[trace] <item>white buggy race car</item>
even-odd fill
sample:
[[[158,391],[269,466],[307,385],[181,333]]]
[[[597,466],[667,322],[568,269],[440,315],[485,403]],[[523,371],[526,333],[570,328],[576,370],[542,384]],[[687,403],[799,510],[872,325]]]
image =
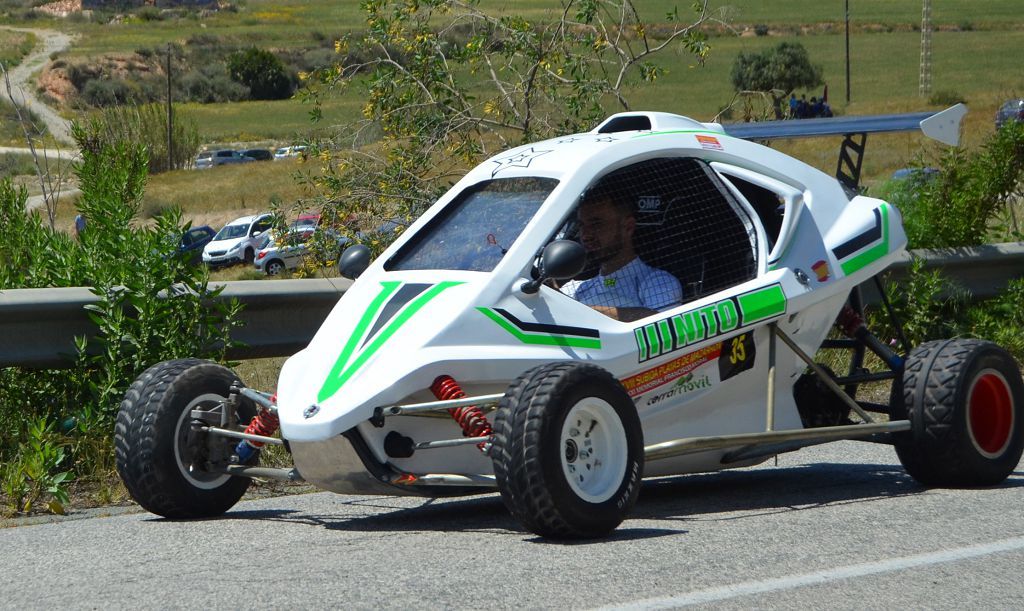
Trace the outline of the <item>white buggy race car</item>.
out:
[[[117,467],[131,495],[147,510],[173,519],[215,516],[232,508],[254,477],[302,480],[337,493],[442,496],[499,491],[509,510],[528,530],[543,536],[574,538],[606,535],[628,516],[643,479],[748,466],[805,446],[843,439],[891,443],[909,474],[928,486],[979,486],[1000,483],[1017,465],[1024,447],[1024,384],[1014,358],[993,343],[964,339],[934,341],[896,351],[865,328],[860,286],[885,269],[906,247],[899,211],[887,202],[860,195],[856,186],[867,132],[919,129],[941,140],[956,142],[963,107],[937,113],[721,126],[663,113],[632,112],[612,116],[592,131],[522,146],[488,159],[466,175],[374,262],[362,246],[349,247],[339,262],[343,276],[357,277],[306,348],[286,361],[274,395],[245,388],[229,368],[195,359],[160,362],[141,375],[125,396],[116,424]],[[619,319],[568,295],[564,285],[601,274],[581,234],[577,207],[595,191],[629,203],[630,237],[639,260],[670,279],[675,301]],[[836,179],[753,140],[821,134],[846,134]],[[282,443],[294,459],[294,469],[259,467],[259,447]],[[821,347],[850,350],[850,370],[839,375],[812,360]],[[859,384],[891,379],[891,401],[880,405],[856,398]],[[868,350],[887,366],[880,372],[863,368]],[[601,276],[605,291],[618,290],[614,276]]]

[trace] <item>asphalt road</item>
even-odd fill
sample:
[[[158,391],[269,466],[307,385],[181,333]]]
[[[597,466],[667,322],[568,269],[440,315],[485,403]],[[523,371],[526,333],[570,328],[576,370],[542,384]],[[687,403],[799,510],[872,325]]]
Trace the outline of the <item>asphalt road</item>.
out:
[[[220,520],[173,522],[142,513],[0,529],[0,606],[7,608],[374,608],[674,608],[689,605],[725,609],[1024,608],[1024,472],[1019,469],[1000,487],[981,490],[923,489],[902,472],[890,447],[843,441],[786,455],[756,468],[648,481],[633,515],[607,540],[575,543],[548,542],[521,531],[495,495],[434,502],[404,498],[345,496],[321,493],[242,502]]]

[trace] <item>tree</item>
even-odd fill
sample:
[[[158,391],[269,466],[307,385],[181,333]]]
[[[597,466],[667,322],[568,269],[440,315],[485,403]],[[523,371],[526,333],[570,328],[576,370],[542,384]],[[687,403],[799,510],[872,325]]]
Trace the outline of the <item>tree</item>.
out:
[[[246,50],[233,53],[228,57],[227,66],[229,76],[235,81],[249,87],[251,100],[273,100],[289,98],[293,91],[293,82],[280,59],[270,51],[252,47]]]
[[[318,187],[330,217],[375,229],[384,220],[415,217],[458,177],[484,157],[515,144],[590,128],[613,108],[629,110],[628,93],[632,87],[652,84],[667,70],[651,62],[654,55],[664,50],[682,50],[702,63],[709,49],[700,26],[707,20],[707,1],[695,3],[692,23],[681,23],[678,10],[671,11],[656,32],[642,21],[631,0],[562,0],[559,10],[542,23],[515,16],[495,16],[478,8],[479,0],[365,0],[368,30],[362,38],[337,40],[336,49],[343,57],[338,64],[303,76],[310,82],[305,94],[317,101],[332,91],[355,87],[365,90],[362,122],[351,126],[331,142],[322,143],[323,172],[309,180]]]
[[[776,119],[783,119],[783,101],[798,88],[812,88],[822,84],[822,67],[812,64],[805,48],[799,43],[784,42],[773,48],[767,49],[760,53],[740,52],[733,65],[731,72],[732,83],[738,92],[753,92],[770,94]]]

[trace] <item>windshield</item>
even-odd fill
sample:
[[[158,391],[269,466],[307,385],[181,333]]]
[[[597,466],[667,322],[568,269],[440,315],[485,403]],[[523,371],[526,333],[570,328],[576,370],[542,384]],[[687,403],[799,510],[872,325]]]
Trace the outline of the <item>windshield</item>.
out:
[[[215,241],[246,237],[247,235],[250,224],[246,223],[247,224],[239,224],[227,225],[218,232],[214,239]]]
[[[530,177],[490,180],[473,186],[462,193],[423,229],[400,249],[384,266],[388,271],[441,269],[491,272],[515,241],[558,182],[554,179]]]

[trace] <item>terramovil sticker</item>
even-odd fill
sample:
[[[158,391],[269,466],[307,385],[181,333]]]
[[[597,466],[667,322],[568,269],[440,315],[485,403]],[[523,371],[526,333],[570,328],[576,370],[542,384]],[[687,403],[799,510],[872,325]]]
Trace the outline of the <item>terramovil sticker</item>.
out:
[[[636,397],[658,387],[683,377],[702,365],[718,358],[721,352],[721,344],[715,344],[685,355],[653,368],[622,380],[623,385],[631,397]]]
[[[785,314],[787,305],[786,298],[780,284],[773,284],[766,287],[731,297],[709,305],[683,312],[638,328],[634,330],[638,351],[638,361],[643,362],[681,349],[687,346],[722,335],[746,326]]]
[[[685,376],[677,380],[665,390],[647,397],[644,403],[647,406],[653,406],[666,400],[674,397],[691,393],[700,390],[705,390],[712,387],[712,383],[709,375],[697,375],[690,373]]]
[[[720,346],[720,356],[718,361],[720,380],[724,381],[742,372],[750,369],[755,365],[756,349],[752,331],[724,340]]]

